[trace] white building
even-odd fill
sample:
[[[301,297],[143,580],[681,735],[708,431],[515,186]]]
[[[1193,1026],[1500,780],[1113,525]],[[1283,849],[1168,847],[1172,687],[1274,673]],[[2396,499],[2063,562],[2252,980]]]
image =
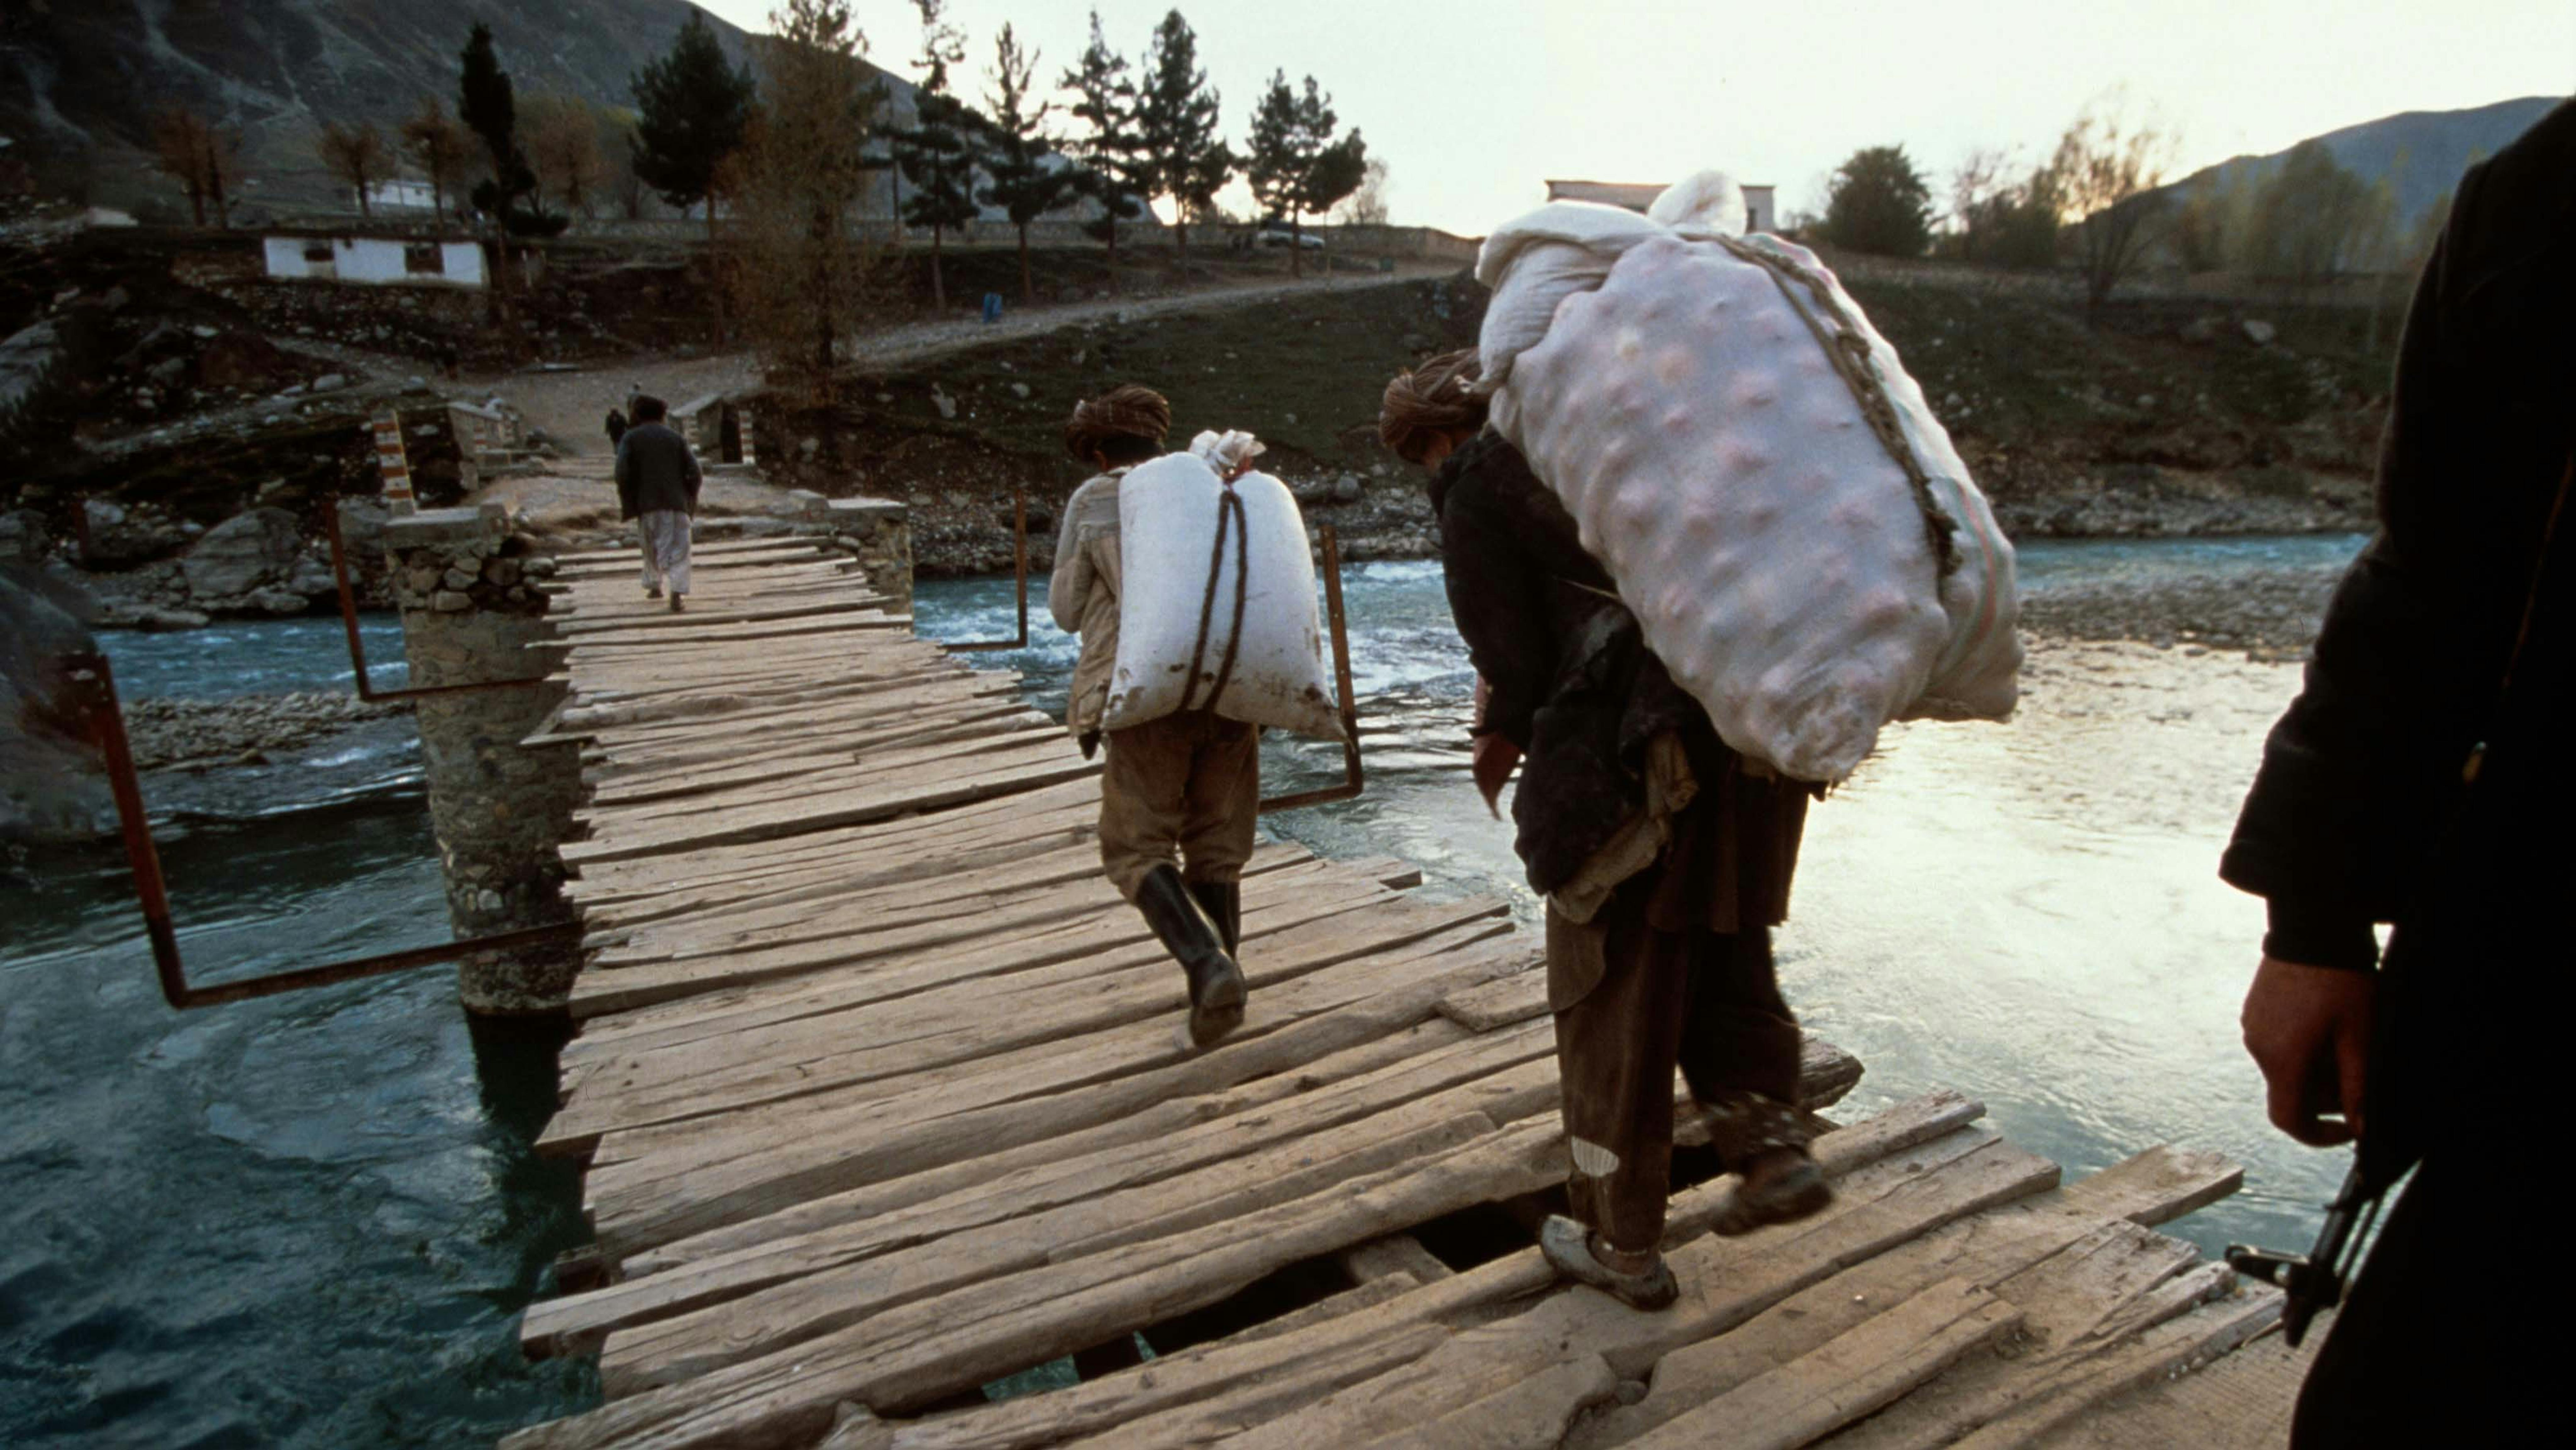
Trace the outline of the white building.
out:
[[[1611,183],[1581,180],[1547,180],[1547,201],[1571,200],[1607,204],[1644,214],[1665,188],[1663,183]],[[1775,185],[1739,185],[1747,206],[1749,232],[1776,232]]]
[[[483,248],[473,240],[416,239],[392,236],[271,236],[265,238],[266,273],[270,278],[334,281],[374,285],[437,285],[482,288],[486,283]]]
[[[395,178],[372,183],[367,189],[367,202],[370,209],[427,213],[435,211],[439,204],[438,195],[428,181],[406,178]]]

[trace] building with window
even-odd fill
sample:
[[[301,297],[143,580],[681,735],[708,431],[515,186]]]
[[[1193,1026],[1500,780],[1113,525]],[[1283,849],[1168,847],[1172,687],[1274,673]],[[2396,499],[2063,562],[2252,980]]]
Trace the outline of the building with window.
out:
[[[1619,183],[1549,179],[1547,201],[1582,201],[1616,206],[1642,214],[1647,212],[1655,198],[1666,188],[1666,183]],[[1775,186],[1739,184],[1747,205],[1749,232],[1776,232]]]
[[[376,285],[433,285],[481,288],[487,283],[482,245],[474,241],[385,235],[268,235],[264,240],[266,274],[273,279],[317,280]]]

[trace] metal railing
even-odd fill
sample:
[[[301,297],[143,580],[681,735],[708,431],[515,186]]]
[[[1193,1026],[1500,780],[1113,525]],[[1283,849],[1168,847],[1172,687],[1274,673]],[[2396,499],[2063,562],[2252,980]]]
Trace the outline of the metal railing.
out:
[[[371,685],[369,666],[364,653],[354,591],[348,569],[339,507],[335,504],[325,512],[338,604],[355,676],[356,693],[363,702],[380,703],[427,697],[536,686],[547,682],[544,675],[434,686],[378,690]]]
[[[1365,789],[1343,593],[1341,561],[1336,529],[1329,522],[1320,528],[1328,622],[1334,651],[1337,693],[1343,733],[1344,781],[1338,785],[1263,800],[1258,809],[1266,813],[1357,798]]]
[[[144,804],[111,668],[103,652],[89,651],[66,656],[65,663],[93,744],[97,747],[108,775],[132,880],[139,900],[162,994],[173,1009],[189,1010],[367,978],[451,961],[469,954],[525,948],[576,938],[579,924],[569,922],[340,961],[209,986],[195,986],[188,981],[159,856]]]

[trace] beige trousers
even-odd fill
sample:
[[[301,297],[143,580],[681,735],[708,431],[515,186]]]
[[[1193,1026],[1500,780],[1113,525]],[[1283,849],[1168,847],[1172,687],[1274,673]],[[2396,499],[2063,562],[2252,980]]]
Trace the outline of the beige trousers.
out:
[[[667,580],[670,593],[686,595],[690,590],[691,515],[679,510],[658,510],[642,513],[638,519],[642,559],[642,580],[647,591],[659,591]]]
[[[1258,728],[1194,710],[1106,734],[1099,846],[1107,876],[1132,901],[1140,882],[1154,867],[1180,861],[1186,880],[1216,883],[1236,881],[1253,850],[1259,801]]]

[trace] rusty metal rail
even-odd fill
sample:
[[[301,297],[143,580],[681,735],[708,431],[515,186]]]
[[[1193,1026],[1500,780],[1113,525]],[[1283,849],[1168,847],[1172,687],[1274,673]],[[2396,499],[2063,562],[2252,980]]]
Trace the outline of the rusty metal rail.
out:
[[[107,769],[123,841],[163,996],[173,1009],[188,1010],[335,984],[443,963],[474,953],[515,949],[578,940],[578,924],[566,923],[345,960],[208,986],[188,982],[156,843],[152,835],[110,665],[102,652],[91,651],[66,657],[69,677],[81,700],[90,734]]]
[[[981,652],[1027,648],[1030,638],[1029,607],[1029,553],[1027,533],[1027,491],[1023,488],[1015,492],[1015,565],[1018,631],[1015,639],[949,643],[944,646],[951,652]]]
[[[1354,799],[1365,790],[1343,591],[1342,568],[1336,529],[1328,522],[1320,527],[1327,612],[1335,660],[1336,684],[1343,735],[1344,781],[1338,785],[1263,800],[1258,809],[1263,813]]]
[[[347,565],[339,508],[336,503],[325,512],[339,608],[355,677],[356,694],[363,702],[376,703],[542,685],[548,681],[545,675],[434,686],[378,690],[370,684],[370,669],[364,653],[354,591]]]

